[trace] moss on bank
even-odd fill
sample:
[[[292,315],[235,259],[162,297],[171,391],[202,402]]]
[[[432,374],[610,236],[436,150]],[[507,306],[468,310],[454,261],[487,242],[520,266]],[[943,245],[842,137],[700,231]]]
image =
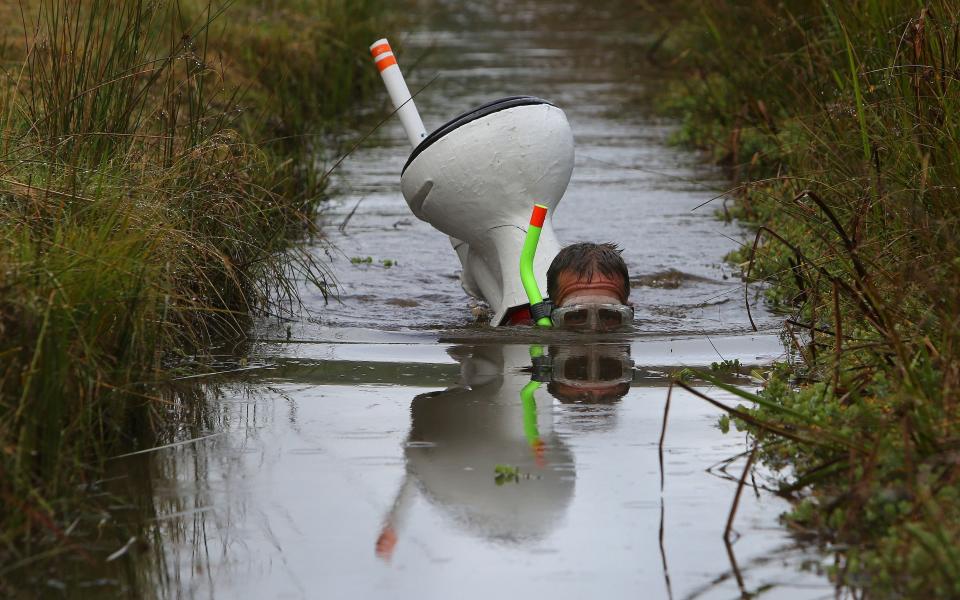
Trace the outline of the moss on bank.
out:
[[[329,129],[337,117],[378,82],[364,49],[385,31],[380,0],[304,0],[289,2],[179,0],[174,2],[37,0],[3,5],[0,104],[0,496],[0,579],[37,550],[24,543],[38,535],[61,541],[66,523],[58,499],[97,475],[96,462],[137,436],[149,435],[151,421],[162,421],[167,410],[154,385],[166,379],[179,356],[202,355],[213,343],[241,335],[250,315],[295,306],[294,277],[306,277],[325,290],[328,285],[323,265],[291,249],[289,242],[313,231],[312,211],[324,188],[310,155],[316,132]]]
[[[736,179],[736,215],[756,228],[759,242],[732,255],[753,281],[768,281],[771,301],[792,313],[786,327],[798,358],[794,364],[772,370],[748,413],[765,425],[748,427],[756,434],[770,428],[799,438],[765,435],[759,445],[768,464],[784,469],[780,489],[797,504],[787,519],[792,529],[832,546],[840,556],[833,574],[842,583],[865,589],[874,596],[954,597],[960,594],[960,461],[960,222],[960,6],[949,0],[912,3],[890,0],[843,2],[747,0],[735,3],[701,0],[683,3],[687,15],[671,35],[675,60],[684,73],[664,100],[664,108],[682,120],[678,141],[706,148]]]

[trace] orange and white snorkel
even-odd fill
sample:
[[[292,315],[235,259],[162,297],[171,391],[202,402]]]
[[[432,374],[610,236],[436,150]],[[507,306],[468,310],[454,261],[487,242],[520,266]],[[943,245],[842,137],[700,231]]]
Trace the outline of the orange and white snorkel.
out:
[[[370,47],[374,62],[378,69],[403,127],[411,144],[415,148],[426,137],[427,133],[399,67],[395,56],[387,39],[383,38],[373,43]]]

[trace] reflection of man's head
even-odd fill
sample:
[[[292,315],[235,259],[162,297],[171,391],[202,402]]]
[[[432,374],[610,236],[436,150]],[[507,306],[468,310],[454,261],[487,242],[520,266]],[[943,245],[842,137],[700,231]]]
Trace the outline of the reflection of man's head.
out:
[[[633,379],[633,364],[629,352],[629,346],[621,345],[590,345],[588,346],[551,346],[549,350],[552,367],[551,379],[547,389],[552,396],[565,403],[590,404],[613,404],[628,393]]]

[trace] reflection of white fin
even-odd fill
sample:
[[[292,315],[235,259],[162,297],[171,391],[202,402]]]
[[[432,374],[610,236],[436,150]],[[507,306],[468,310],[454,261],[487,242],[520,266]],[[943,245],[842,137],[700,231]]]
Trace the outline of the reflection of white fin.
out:
[[[575,492],[576,463],[570,449],[552,427],[554,404],[545,392],[535,401],[536,419],[541,441],[545,443],[545,464],[540,464],[527,436],[526,419],[520,393],[530,380],[529,374],[520,370],[531,363],[528,348],[523,345],[482,344],[450,348],[447,352],[462,364],[460,384],[442,391],[418,395],[411,404],[411,438],[430,444],[408,444],[404,452],[409,476],[417,485],[420,497],[449,517],[462,531],[493,542],[513,544],[545,539],[561,524]],[[517,467],[518,480],[497,483],[497,465]]]
[[[416,216],[467,246],[454,245],[463,266],[463,284],[468,293],[481,296],[493,309],[492,325],[499,325],[509,309],[527,304],[519,273],[519,258],[532,205],[538,203],[547,206],[551,217],[565,190],[572,173],[574,159],[573,136],[563,111],[547,102],[533,98],[522,97],[500,101],[462,116],[434,132],[415,150],[402,175],[401,185],[405,198]],[[539,284],[545,289],[547,268],[560,248],[549,216],[543,228],[534,269]]]

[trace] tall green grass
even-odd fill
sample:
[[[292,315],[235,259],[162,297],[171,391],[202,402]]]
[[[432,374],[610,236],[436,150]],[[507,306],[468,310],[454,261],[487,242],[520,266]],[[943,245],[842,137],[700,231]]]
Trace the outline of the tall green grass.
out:
[[[169,409],[157,390],[181,357],[203,355],[212,345],[243,337],[249,315],[292,309],[296,303],[294,277],[304,277],[327,290],[325,267],[289,244],[313,229],[311,212],[324,188],[310,154],[315,133],[335,126],[334,120],[377,81],[363,49],[382,32],[381,4],[373,0],[306,0],[284,3],[243,0],[209,4],[204,1],[26,0],[4,8],[0,96],[0,574],[30,558],[33,537],[62,538],[65,516],[58,498],[69,497],[78,484],[97,476],[97,462],[134,439],[145,439]]]
[[[835,545],[842,557],[833,575],[879,596],[946,597],[960,596],[960,461],[960,225],[960,5],[951,0],[743,1],[696,0],[682,3],[687,15],[673,35],[674,63],[685,73],[663,102],[682,122],[678,140],[708,149],[736,180],[736,215],[757,227],[757,243],[733,255],[751,281],[769,281],[768,297],[791,315],[786,327],[798,360],[765,375],[764,390],[749,402],[750,428],[804,433],[790,439],[768,434],[760,444],[768,464],[787,469],[781,481],[783,493],[797,501],[788,523],[795,531]]]

